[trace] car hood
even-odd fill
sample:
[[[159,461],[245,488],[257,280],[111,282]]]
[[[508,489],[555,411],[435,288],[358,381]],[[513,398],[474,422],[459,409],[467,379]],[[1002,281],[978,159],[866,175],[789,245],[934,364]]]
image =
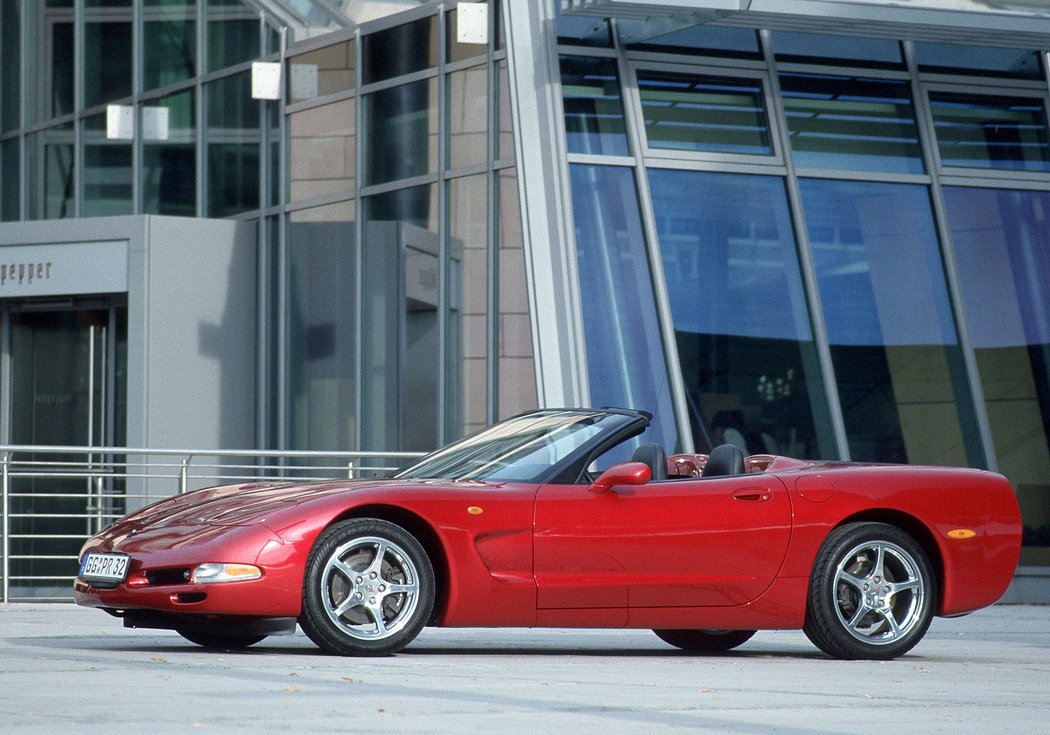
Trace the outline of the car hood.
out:
[[[255,483],[210,487],[165,499],[128,516],[118,523],[140,529],[173,526],[212,525],[227,526],[260,523],[273,514],[288,507],[333,495],[369,491],[384,494],[398,494],[423,487],[479,487],[485,484],[442,481],[360,479],[362,480],[320,481],[301,483]]]

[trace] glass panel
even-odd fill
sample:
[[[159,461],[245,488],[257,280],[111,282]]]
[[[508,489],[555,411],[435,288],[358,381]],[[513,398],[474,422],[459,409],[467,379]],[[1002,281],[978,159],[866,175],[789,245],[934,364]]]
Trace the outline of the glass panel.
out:
[[[498,280],[499,325],[497,338],[499,347],[497,419],[501,419],[538,407],[538,402],[529,299],[516,168],[500,170],[498,185],[499,228],[498,241],[499,252],[498,273],[493,277]]]
[[[226,77],[210,84],[206,87],[208,98],[208,217],[224,217],[259,208],[260,150],[261,137],[259,107],[260,102],[251,98],[251,77],[249,72],[230,77]]]
[[[196,40],[195,7],[192,3],[180,4],[176,7],[146,11],[143,27],[143,89],[148,90],[186,80],[196,76]]]
[[[293,113],[290,117],[290,148],[289,163],[291,200],[295,201],[342,192],[352,193],[355,189],[356,155],[356,98],[346,100]]]
[[[561,58],[561,79],[564,102],[567,145],[570,153],[584,153],[606,155],[629,155],[619,81],[615,62],[611,60],[567,56]]]
[[[628,49],[674,53],[687,53],[724,56],[735,58],[761,58],[761,53],[756,32],[752,29],[721,27],[706,24],[693,26],[663,34],[653,21],[636,21],[619,19],[617,25],[621,39],[626,40]]]
[[[368,184],[377,184],[436,172],[438,148],[437,144],[438,116],[437,79],[429,79],[376,92],[366,97],[367,133],[365,152],[365,176]]]
[[[649,148],[658,148],[725,153],[771,155],[772,149],[761,81],[757,79],[712,77],[639,69],[637,77]]]
[[[355,327],[357,323],[357,253],[355,223],[355,201],[293,212],[288,216],[289,308],[288,320],[290,445],[294,449],[344,450],[357,448],[358,436],[356,423],[357,357]]]
[[[277,207],[285,190],[281,171],[282,157],[282,133],[280,125],[283,118],[281,105],[277,102],[269,102],[265,104],[267,125],[266,132],[266,144],[269,150],[269,175],[266,183],[268,188],[263,197],[270,207]]]
[[[0,189],[0,221],[17,221],[21,218],[20,209],[21,198],[20,194],[21,184],[20,140],[16,138],[0,142],[0,179],[5,183]]]
[[[26,145],[29,205],[28,219],[54,219],[75,217],[74,204],[75,180],[73,135],[72,124],[66,124],[61,126],[27,136]]]
[[[232,13],[227,9],[209,7],[207,26],[208,41],[207,54],[207,71],[215,71],[256,59],[260,56],[260,19],[246,6],[236,3],[239,7],[240,13]],[[214,6],[215,2],[209,2],[209,6]]]
[[[670,454],[681,446],[676,426],[660,329],[632,168],[572,165],[570,170],[576,243],[590,390],[591,405],[625,407],[650,411],[655,418],[642,441],[657,442]]]
[[[1050,205],[1050,193],[945,187],[944,196],[955,253],[965,313],[975,353],[999,469],[1009,478],[1016,489],[1024,523],[1024,545],[1034,547],[1023,550],[1022,563],[1050,564],[1050,468],[1050,290],[1050,229],[1046,226]]]
[[[447,44],[447,56],[446,61],[451,63],[487,54],[488,44],[482,43],[463,43],[458,40],[458,20],[459,12],[456,8],[446,14]],[[488,4],[487,0],[483,0],[482,4]]]
[[[863,65],[884,68],[899,68],[904,66],[900,46],[896,40],[869,38],[857,36],[841,36],[796,32],[772,31],[772,43],[776,57],[780,61],[806,63]]]
[[[499,72],[498,83],[499,105],[499,113],[497,145],[498,149],[496,154],[497,160],[513,161],[516,157],[513,134],[514,124],[511,108],[508,66],[505,59],[498,63]]]
[[[306,53],[290,57],[289,64],[288,94],[290,103],[353,90],[355,86],[355,44],[352,39]]]
[[[106,140],[106,114],[86,118],[83,130],[84,149],[83,192],[81,215],[86,217],[130,214],[134,213],[133,188],[133,166],[131,141]]]
[[[559,43],[581,46],[602,47],[608,47],[612,45],[612,41],[608,21],[602,18],[577,16],[561,16],[561,3],[555,3],[557,36]]]
[[[728,441],[748,452],[768,452],[800,457],[835,457],[836,452],[800,273],[796,242],[783,180],[776,177],[650,169],[649,175],[661,253],[696,447],[701,452]]]
[[[21,63],[21,3],[6,2],[0,4],[0,58],[4,59],[4,74],[0,75],[0,131],[14,130],[21,126],[21,97],[20,86],[22,82]]]
[[[132,24],[128,22],[86,22],[84,29],[85,44],[83,81],[85,108],[131,96],[132,91],[132,65],[128,61],[132,56]]]
[[[439,354],[439,266],[437,190],[436,184],[394,191],[366,199],[366,219],[362,241],[362,313],[361,317],[362,397],[362,450],[434,450],[438,445]]]
[[[124,440],[123,364],[107,366],[110,318],[107,309],[87,310],[12,312],[10,333],[11,375],[11,441],[34,445],[115,446],[114,438]],[[86,480],[42,478],[13,478],[11,541],[13,583],[24,592],[34,588],[35,594],[60,595],[68,588],[68,578],[75,573],[77,551],[85,534],[98,530],[83,498],[68,497],[72,493],[88,491]],[[117,361],[125,359],[126,318],[117,318]],[[23,455],[28,461],[66,463],[69,456],[39,454]],[[123,514],[122,499],[113,499],[96,510],[100,513]],[[108,403],[113,403],[115,427],[107,425]],[[111,378],[117,395],[108,395]],[[34,518],[17,518],[21,514],[35,514]]]
[[[925,42],[915,42],[915,55],[920,70],[935,73],[951,73],[956,74],[962,72],[1000,77],[1010,77],[1026,79],[1041,79],[1043,74],[1038,51],[992,47],[970,46]]]
[[[852,460],[981,466],[983,462],[972,402],[950,307],[936,228],[932,217],[929,195],[925,186],[805,179],[799,182]]]
[[[74,27],[72,22],[55,22],[48,25],[51,35],[51,41],[49,59],[50,74],[46,80],[50,85],[50,105],[39,111],[35,119],[37,121],[74,112],[74,72],[75,62]],[[85,83],[85,98],[93,90],[97,89],[101,79],[97,72],[94,79]],[[85,41],[88,41],[89,32],[85,31]],[[130,36],[127,48],[130,55]],[[93,62],[98,63],[97,57]],[[27,108],[31,104],[27,101]]]
[[[929,96],[942,164],[948,166],[1039,171],[1050,171],[1050,151],[1048,147],[1046,114],[1041,100],[1033,98],[929,92]]]
[[[437,67],[439,50],[437,16],[430,17],[363,36],[363,76],[365,84],[381,81],[423,70]]]
[[[786,118],[795,162],[800,167],[921,174],[924,168],[909,86],[906,81],[867,79],[847,76],[782,74],[780,79]]]
[[[140,112],[140,129],[144,140],[143,155],[143,213],[189,216],[196,216],[196,160],[194,95],[192,89],[144,104]]]
[[[456,72],[448,75],[448,116],[449,138],[447,166],[453,168],[485,163],[488,157],[488,120],[489,116],[488,91],[488,67],[483,65]]]
[[[452,441],[480,429],[488,424],[489,323],[489,254],[487,232],[488,215],[487,176],[483,174],[453,179],[448,182],[449,232],[447,264],[447,340],[445,401],[447,408],[445,441]]]

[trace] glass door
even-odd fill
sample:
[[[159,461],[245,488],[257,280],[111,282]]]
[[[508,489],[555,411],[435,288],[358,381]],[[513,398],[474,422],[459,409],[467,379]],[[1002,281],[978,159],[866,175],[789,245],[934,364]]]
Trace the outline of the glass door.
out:
[[[126,308],[105,299],[88,301],[30,302],[7,305],[7,348],[8,442],[18,445],[101,447],[125,443]],[[17,477],[18,465],[13,465],[10,538],[12,587],[21,595],[48,596],[66,587],[75,570],[75,556],[85,537],[103,526],[122,503],[113,497],[119,492],[112,479],[95,472],[101,460],[113,458],[87,453],[30,452],[16,454],[13,459],[33,462],[34,477]]]

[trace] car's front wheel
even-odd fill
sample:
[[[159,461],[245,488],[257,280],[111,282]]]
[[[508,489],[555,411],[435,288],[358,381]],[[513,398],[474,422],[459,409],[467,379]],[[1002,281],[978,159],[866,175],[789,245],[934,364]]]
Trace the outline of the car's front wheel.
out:
[[[665,642],[684,650],[695,652],[717,653],[731,650],[750,640],[755,634],[755,630],[694,630],[654,629],[654,633]]]
[[[355,519],[335,524],[320,535],[308,558],[303,591],[303,610],[299,622],[306,634],[326,652],[344,655],[387,655],[402,649],[416,637],[431,616],[435,593],[434,575],[431,563],[422,545],[406,530],[392,523],[377,519]]]
[[[926,633],[936,608],[936,584],[928,556],[914,538],[897,527],[879,523],[851,523],[830,532],[817,557],[810,582],[804,631],[811,641],[827,654],[840,659],[888,660],[902,655],[913,648]]]

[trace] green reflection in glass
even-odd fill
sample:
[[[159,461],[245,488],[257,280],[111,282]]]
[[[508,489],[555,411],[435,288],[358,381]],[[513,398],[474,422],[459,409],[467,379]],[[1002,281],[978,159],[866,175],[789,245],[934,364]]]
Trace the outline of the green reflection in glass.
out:
[[[1040,98],[965,94],[931,91],[929,95],[942,165],[977,168],[1037,171],[1050,171],[1050,146],[1048,142],[1046,113]]]
[[[691,74],[664,72],[646,69],[638,72],[638,83],[649,147],[693,151],[766,155],[773,154],[761,81],[757,79],[700,76]]]
[[[922,174],[924,167],[908,81],[899,80],[871,79],[850,76],[782,74],[780,79],[786,118],[790,134],[793,157],[798,167]]]
[[[132,65],[128,60],[132,58],[132,24],[128,22],[87,22],[84,27],[84,68],[83,79],[85,108],[130,96],[132,90]]]
[[[564,102],[566,134],[569,152],[602,155],[629,155],[619,79],[615,62],[611,60],[566,56],[561,58],[561,79]]]
[[[141,111],[141,134],[144,141],[143,152],[143,212],[150,213],[196,216],[196,163],[194,94],[191,89],[144,105]]]
[[[183,13],[183,8],[149,13],[143,25],[143,89],[148,90],[189,79],[196,75],[196,27],[193,6],[189,4]]]
[[[259,101],[251,98],[251,73],[243,73],[218,80],[207,86],[208,132],[207,136],[208,144],[207,153],[208,215],[214,217],[226,217],[245,211],[259,208],[259,163],[261,139]]]

